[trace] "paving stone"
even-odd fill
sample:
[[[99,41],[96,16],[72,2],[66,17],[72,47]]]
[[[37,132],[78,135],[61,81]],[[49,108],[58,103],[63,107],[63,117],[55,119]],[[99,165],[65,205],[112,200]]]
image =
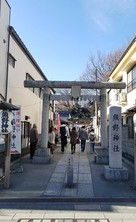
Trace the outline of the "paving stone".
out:
[[[48,185],[48,186],[43,195],[48,196],[60,196],[62,187],[62,183],[60,183],[50,182]]]
[[[78,197],[83,197],[81,198],[88,197],[94,197],[94,194],[93,185],[92,185],[88,183],[89,184],[78,184]]]
[[[79,173],[90,173],[90,167],[88,166],[79,166]]]
[[[59,165],[59,166],[56,167],[54,171],[54,173],[65,173],[66,169],[66,168]]]
[[[79,183],[91,183],[92,182],[90,173],[86,174],[88,173],[83,173],[85,174],[81,173],[83,174],[79,173],[78,182]]]
[[[101,210],[101,206],[99,205],[75,205],[74,208],[76,210],[96,210],[94,211],[98,210]]]

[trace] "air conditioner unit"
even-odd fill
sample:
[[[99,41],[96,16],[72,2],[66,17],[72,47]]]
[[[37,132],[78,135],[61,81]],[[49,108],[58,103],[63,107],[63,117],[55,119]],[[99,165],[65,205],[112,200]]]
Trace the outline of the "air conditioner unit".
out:
[[[121,92],[119,95],[119,102],[122,103],[127,102],[127,93]]]

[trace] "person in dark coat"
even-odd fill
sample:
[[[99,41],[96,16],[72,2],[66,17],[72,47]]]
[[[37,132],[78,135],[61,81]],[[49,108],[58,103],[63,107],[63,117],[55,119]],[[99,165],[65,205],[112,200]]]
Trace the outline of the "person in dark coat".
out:
[[[85,126],[82,126],[79,132],[79,137],[81,141],[81,151],[84,152],[86,144],[86,140],[88,139],[88,134],[85,128]]]
[[[70,133],[70,137],[71,149],[71,154],[75,153],[77,140],[77,135],[78,137],[76,130],[76,129],[77,128],[73,127]]]
[[[61,145],[61,152],[64,153],[64,147],[66,146],[67,142],[66,129],[66,125],[62,123],[60,127],[60,131]]]
[[[35,153],[36,146],[38,141],[38,133],[36,124],[33,124],[33,126],[30,131],[30,159],[33,159],[33,157]]]
[[[64,148],[67,144],[67,137],[69,137],[69,130],[65,123],[62,122],[60,128],[61,143],[61,152],[64,153]]]

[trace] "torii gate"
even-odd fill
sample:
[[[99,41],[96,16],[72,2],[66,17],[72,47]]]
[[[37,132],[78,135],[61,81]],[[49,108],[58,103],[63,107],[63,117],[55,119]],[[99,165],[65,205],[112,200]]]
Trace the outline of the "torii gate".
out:
[[[60,97],[63,98],[62,95],[50,95],[50,89],[57,88],[70,88],[73,86],[79,86],[83,89],[100,89],[101,112],[101,148],[108,148],[107,129],[107,114],[106,93],[106,89],[125,89],[126,87],[126,83],[122,82],[103,82],[83,81],[84,82],[78,81],[43,81],[25,80],[24,83],[24,87],[40,88],[44,88],[43,96],[43,100],[42,121],[41,142],[41,146],[40,148],[37,152],[36,156],[34,156],[33,161],[35,163],[47,163],[49,162],[51,157],[50,156],[47,148],[48,136],[48,127],[49,107],[49,103],[50,99],[55,100],[59,99]],[[94,96],[95,99],[99,99],[99,96],[96,97]],[[91,95],[90,98],[92,97]]]

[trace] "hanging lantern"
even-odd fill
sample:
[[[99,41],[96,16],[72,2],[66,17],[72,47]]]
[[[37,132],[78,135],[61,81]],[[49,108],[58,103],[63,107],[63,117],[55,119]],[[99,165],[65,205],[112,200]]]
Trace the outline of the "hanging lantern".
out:
[[[13,113],[8,111],[2,110],[0,110],[0,133],[3,134],[7,134],[11,132],[12,130],[12,125],[13,117]]]

